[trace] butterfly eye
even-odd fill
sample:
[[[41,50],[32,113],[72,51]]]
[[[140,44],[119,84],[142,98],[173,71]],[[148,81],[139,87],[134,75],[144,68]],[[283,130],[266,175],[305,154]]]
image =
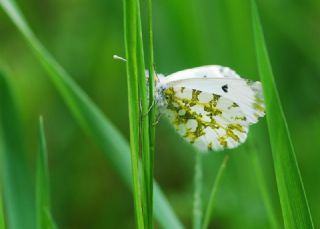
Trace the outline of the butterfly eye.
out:
[[[221,87],[223,91],[227,93],[228,91],[228,85],[226,84]]]

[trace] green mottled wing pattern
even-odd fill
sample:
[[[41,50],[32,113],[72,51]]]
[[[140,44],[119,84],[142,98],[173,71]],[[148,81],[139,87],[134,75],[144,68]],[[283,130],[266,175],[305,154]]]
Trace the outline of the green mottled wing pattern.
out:
[[[244,142],[248,133],[249,122],[238,104],[223,96],[184,87],[176,87],[173,86],[163,89],[163,94],[167,103],[166,112],[167,116],[181,136],[200,150],[205,151],[217,151],[226,148],[233,148]]]

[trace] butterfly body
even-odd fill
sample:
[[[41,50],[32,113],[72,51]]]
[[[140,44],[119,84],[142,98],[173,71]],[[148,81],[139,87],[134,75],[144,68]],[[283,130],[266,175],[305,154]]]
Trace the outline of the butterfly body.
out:
[[[201,151],[218,151],[227,148],[234,148],[246,140],[250,125],[257,122],[259,117],[264,116],[264,105],[261,86],[260,82],[254,82],[243,79],[230,68],[214,65],[183,70],[164,77],[163,75],[158,75],[158,81],[156,85],[156,99],[161,112],[165,113],[176,129],[182,137]]]

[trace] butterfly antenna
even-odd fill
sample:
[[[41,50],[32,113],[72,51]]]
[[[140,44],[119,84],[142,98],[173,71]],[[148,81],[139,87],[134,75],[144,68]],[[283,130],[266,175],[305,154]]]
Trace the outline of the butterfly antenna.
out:
[[[113,55],[113,59],[118,60],[120,60],[124,62],[127,62],[127,59],[124,58],[116,55]]]

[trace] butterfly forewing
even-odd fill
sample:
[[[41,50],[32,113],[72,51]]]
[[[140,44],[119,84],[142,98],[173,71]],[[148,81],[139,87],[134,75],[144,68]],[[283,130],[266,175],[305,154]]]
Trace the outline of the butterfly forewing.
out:
[[[247,136],[249,123],[244,113],[238,104],[227,98],[217,94],[202,91],[185,87],[171,86],[163,90],[163,93],[167,103],[166,113],[176,129],[186,140],[201,150],[212,150],[216,151],[226,148],[233,148],[244,142]]]
[[[158,104],[160,108],[164,108],[165,112],[173,123],[177,131],[189,142],[202,150],[218,150],[226,148],[233,148],[244,142],[247,136],[249,125],[257,122],[259,118],[265,116],[265,107],[262,92],[261,83],[243,79],[234,71],[230,68],[216,65],[205,66],[182,70],[167,76],[159,76],[157,85],[158,91]]]
[[[262,93],[261,84],[258,82],[249,81],[244,79],[230,78],[188,78],[190,79],[180,80],[168,83],[168,86],[173,87],[179,87],[192,88],[204,92],[211,94],[215,94],[221,96],[234,102],[239,105],[242,111],[245,115],[249,123],[256,123],[258,120],[258,118],[264,116],[264,103]]]

